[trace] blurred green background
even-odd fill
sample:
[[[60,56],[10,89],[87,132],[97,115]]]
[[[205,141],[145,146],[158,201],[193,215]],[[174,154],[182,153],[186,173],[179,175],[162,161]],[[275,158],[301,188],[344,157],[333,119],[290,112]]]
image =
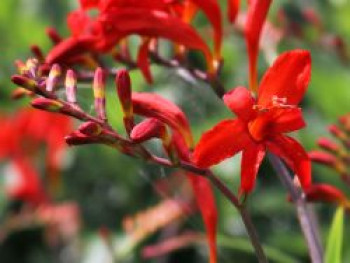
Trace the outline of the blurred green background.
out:
[[[69,148],[63,172],[63,190],[56,196],[56,200],[73,200],[79,203],[83,220],[83,226],[80,237],[80,262],[107,262],[97,255],[105,253],[98,234],[98,229],[102,226],[108,227],[116,237],[123,238],[122,219],[127,215],[134,214],[158,203],[162,199],[153,186],[156,180],[169,176],[172,171],[151,165],[126,157],[115,151],[101,146],[86,146],[75,148]],[[30,44],[37,44],[47,51],[51,47],[44,30],[49,26],[54,26],[65,37],[68,33],[65,22],[65,15],[77,6],[76,0],[6,0],[0,2],[0,108],[2,112],[13,112],[17,108],[26,106],[30,100],[12,101],[9,96],[14,87],[10,82],[10,76],[15,73],[14,60],[19,58],[24,60],[30,56],[29,48]],[[301,48],[311,49],[312,55],[312,81],[303,104],[304,113],[308,124],[307,128],[295,135],[309,151],[316,148],[315,142],[318,136],[328,136],[326,126],[335,122],[338,117],[350,111],[350,76],[349,65],[338,57],[335,51],[321,47],[315,40],[315,32],[312,26],[305,24],[303,28],[305,34],[303,38],[291,37],[284,39],[278,48],[279,53],[286,49]],[[308,262],[307,251],[292,205],[286,201],[286,193],[275,176],[268,163],[264,163],[259,175],[257,186],[249,201],[249,208],[263,243],[291,257],[292,262]],[[199,82],[186,83],[172,71],[152,66],[155,82],[152,86],[146,84],[138,71],[131,73],[134,88],[138,90],[156,91],[175,102],[185,111],[190,120],[197,141],[202,133],[220,120],[232,117],[231,113],[216,99],[208,86]],[[222,238],[219,244],[219,262],[257,262],[247,242],[242,242],[246,237],[243,225],[236,211],[226,200],[216,193],[220,219],[219,234]],[[280,0],[274,2],[269,15],[272,21],[277,21],[279,9],[284,6],[290,10],[297,10],[308,8],[314,9],[320,16],[324,32],[338,34],[350,45],[350,0],[311,1],[292,1]],[[0,262],[59,262],[57,255],[42,242],[39,228],[16,233],[0,244]],[[240,85],[247,85],[247,61],[244,42],[241,37],[232,27],[228,27],[223,50],[224,66],[222,78],[227,89]],[[206,250],[204,246],[195,246],[178,252],[164,261],[140,259],[140,246],[130,252],[129,262],[205,262]],[[235,157],[215,167],[215,172],[236,192],[239,185],[239,157]],[[109,96],[107,103],[109,118],[122,133],[121,114],[112,81],[108,87]],[[324,245],[335,208],[329,205],[316,205],[315,209],[320,219],[320,224]],[[313,172],[314,180],[332,183],[350,194],[334,172],[315,165]],[[190,216],[182,228],[198,232],[204,232],[199,216]],[[350,229],[346,228],[344,247],[344,262],[350,262]],[[83,89],[79,95],[80,103],[87,108],[92,105],[90,92]],[[0,217],[10,208],[1,193]],[[261,75],[268,65],[260,55],[259,68]],[[159,239],[159,233],[147,239],[145,243],[149,244]],[[200,16],[196,21],[199,26],[207,22]],[[97,258],[92,259],[91,253]]]

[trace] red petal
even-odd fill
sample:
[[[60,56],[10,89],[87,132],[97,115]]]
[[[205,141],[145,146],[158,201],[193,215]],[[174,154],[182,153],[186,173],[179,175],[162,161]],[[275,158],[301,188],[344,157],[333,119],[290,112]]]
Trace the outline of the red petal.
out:
[[[71,37],[69,38],[64,40],[52,48],[52,49],[49,53],[46,58],[46,63],[50,64],[57,63],[64,63],[68,60],[72,59],[72,58],[83,54],[87,52],[90,48],[93,43],[94,39],[92,37],[88,37],[80,38]]]
[[[97,8],[99,6],[100,2],[100,0],[80,0],[80,7],[84,9],[95,8]]]
[[[215,57],[220,60],[220,53],[222,41],[223,31],[222,26],[221,15],[221,11],[219,6],[217,0],[191,0],[194,4],[198,6],[206,15],[208,18],[214,29],[214,41]]]
[[[247,131],[246,125],[242,121],[235,119],[237,120],[226,120],[219,123],[215,127],[203,134],[201,138],[194,151],[194,156],[193,154],[194,162],[200,167],[208,167],[218,163],[234,155],[245,148],[247,144],[251,142],[251,140]]]
[[[240,0],[228,0],[227,4],[228,6],[228,17],[230,22],[233,23],[235,20],[239,10]]]
[[[103,18],[105,25],[113,25],[114,29],[117,33],[114,37],[116,42],[125,37],[131,34],[137,34],[152,37],[162,37],[183,45],[189,48],[201,50],[209,63],[211,60],[211,56],[209,48],[206,44],[192,27],[184,22],[179,18],[171,16],[164,12],[144,9],[124,8],[117,11],[107,13]]]
[[[149,46],[151,39],[149,38],[145,39],[144,39],[142,44],[139,50],[137,60],[137,64],[141,71],[144,77],[149,84],[152,84],[153,81],[152,76],[150,69],[150,63],[148,58],[149,50]]]
[[[287,100],[286,104],[297,105],[303,97],[309,82],[311,74],[311,61],[310,52],[303,50],[295,50],[286,52],[279,56],[273,65],[268,70],[265,74],[261,82],[258,94],[258,104],[261,105],[266,106],[270,104],[274,96],[280,98],[286,98]]]
[[[273,114],[272,119],[272,124],[270,127],[270,133],[286,133],[298,130],[302,128],[306,125],[302,115],[301,109],[299,108],[293,108],[289,109],[276,109]]]
[[[255,185],[256,178],[258,171],[258,170],[265,155],[265,148],[263,145],[259,144],[252,143],[252,144],[244,149],[242,154],[241,169],[241,182],[240,193],[250,193],[253,189]]]
[[[238,87],[226,93],[223,98],[224,102],[228,108],[230,108],[232,112],[236,114],[238,118],[245,121],[249,121],[250,120],[256,116],[256,111],[252,109],[255,103],[255,100],[247,89],[243,87]]]
[[[307,200],[311,202],[323,202],[334,203],[343,204],[347,202],[347,198],[346,197],[340,190],[335,187],[331,185],[325,184],[314,184],[309,187],[305,192]]]
[[[210,251],[210,263],[217,263],[216,235],[217,231],[217,210],[214,195],[209,181],[205,178],[195,175],[188,173],[188,176],[192,185],[192,186],[196,200],[197,205],[202,215],[206,230]]]
[[[16,183],[5,186],[6,190],[11,197],[14,198],[29,202],[36,205],[44,203],[48,200],[43,189],[43,187],[39,179],[39,175],[32,165],[24,158],[18,156],[14,159],[13,166],[17,169],[17,173],[11,174],[9,176],[18,176],[18,179],[12,181]]]
[[[91,22],[91,20],[87,13],[82,10],[77,10],[68,14],[67,19],[68,28],[70,29],[72,35],[78,37],[76,36],[80,36],[86,30],[88,26]]]
[[[180,108],[170,101],[165,99],[157,94],[147,93],[143,93],[133,92],[132,97],[133,109],[136,114],[148,117],[152,117],[158,119],[163,122],[167,124],[171,127],[177,130],[185,139],[188,146],[191,146],[193,141],[188,121],[185,115]]]
[[[278,156],[284,160],[296,174],[302,186],[305,191],[311,184],[311,163],[308,155],[303,148],[297,141],[290,137],[281,135],[280,136],[276,136],[272,139],[267,142],[267,147],[270,151]]]
[[[256,91],[257,87],[257,70],[256,66],[257,62],[259,47],[259,43],[261,31],[267,15],[270,5],[272,1],[270,0],[251,0],[249,6],[248,11],[245,28],[245,34],[248,53],[249,59],[249,72],[250,76],[249,78],[250,86],[251,90]]]

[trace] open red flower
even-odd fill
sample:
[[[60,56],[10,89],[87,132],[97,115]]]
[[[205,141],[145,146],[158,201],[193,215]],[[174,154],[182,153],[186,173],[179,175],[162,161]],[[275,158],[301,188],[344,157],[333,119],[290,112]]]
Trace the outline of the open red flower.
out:
[[[305,123],[302,117],[301,109],[296,106],[302,98],[307,88],[310,79],[311,67],[311,59],[308,51],[300,50],[294,50],[280,55],[272,67],[268,69],[263,78],[256,98],[252,97],[251,93],[243,87],[239,87],[227,93],[224,97],[225,104],[237,115],[238,119],[224,120],[203,135],[194,151],[194,160],[199,167],[208,167],[218,163],[242,151],[241,192],[248,193],[253,189],[257,172],[267,150],[268,150],[282,158],[297,175],[304,189],[311,184],[311,174],[310,161],[307,154],[301,145],[292,138],[283,134],[304,128]]]

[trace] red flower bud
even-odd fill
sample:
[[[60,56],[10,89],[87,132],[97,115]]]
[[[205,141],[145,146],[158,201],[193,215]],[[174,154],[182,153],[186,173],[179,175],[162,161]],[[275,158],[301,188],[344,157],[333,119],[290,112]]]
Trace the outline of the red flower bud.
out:
[[[125,69],[119,69],[117,73],[115,81],[116,83],[117,90],[118,96],[122,106],[123,111],[126,117],[127,116],[131,116],[133,113],[131,99],[131,82],[129,74],[127,70]]]
[[[13,75],[11,79],[13,83],[30,91],[34,91],[39,88],[37,82],[27,77],[19,75]]]
[[[50,27],[46,29],[46,33],[52,42],[53,44],[57,44],[61,42],[62,40],[61,36],[60,36],[55,28]]]
[[[338,189],[330,185],[326,184],[314,184],[316,185],[311,185],[305,192],[306,197],[307,201],[314,202],[323,202],[334,203],[342,205],[344,205],[348,202],[346,196]]]
[[[64,138],[67,144],[71,146],[74,145],[79,145],[90,144],[99,143],[100,141],[101,140],[97,137],[93,137],[85,135],[79,132],[74,132]]]
[[[52,112],[60,112],[64,107],[64,105],[58,101],[45,98],[40,97],[42,98],[37,98],[32,101],[31,104],[33,107],[39,109]]]
[[[332,155],[331,154],[319,151],[312,151],[308,153],[310,159],[315,162],[325,165],[329,166],[334,167],[337,162],[337,158]]]
[[[38,45],[33,45],[30,47],[31,51],[37,59],[41,62],[43,62],[45,60],[44,57],[43,53],[41,49]]]
[[[166,133],[166,128],[164,124],[160,121],[154,118],[149,118],[140,123],[133,128],[131,132],[130,137],[134,142],[139,143],[146,141],[152,138],[162,138],[162,137],[165,131]]]
[[[338,152],[340,148],[339,146],[327,138],[321,137],[323,138],[319,138],[319,140],[317,142],[318,145],[322,148],[329,151],[334,152]]]
[[[11,98],[17,100],[15,99],[19,99],[25,96],[32,96],[33,94],[34,93],[23,88],[18,88],[14,90],[11,95]]]
[[[335,125],[330,125],[328,128],[330,133],[334,134],[333,135],[341,140],[346,140],[348,139],[346,133],[344,132]]]
[[[66,74],[65,84],[66,92],[66,97],[68,102],[71,103],[75,103],[77,102],[76,98],[77,88],[77,79],[76,75],[74,71],[69,69]]]
[[[90,121],[85,123],[84,123],[80,126],[78,130],[83,134],[87,136],[96,136],[100,135],[103,129],[102,128],[99,124],[98,124],[94,122]]]

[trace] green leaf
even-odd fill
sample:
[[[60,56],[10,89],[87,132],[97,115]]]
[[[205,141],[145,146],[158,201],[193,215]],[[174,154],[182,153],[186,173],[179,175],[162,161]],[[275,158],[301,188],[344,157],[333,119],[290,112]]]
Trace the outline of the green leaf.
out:
[[[339,207],[336,211],[334,215],[330,231],[328,237],[328,238],[325,257],[325,263],[340,263],[342,262],[341,257],[342,253],[343,235],[344,213],[344,209],[343,207]]]

